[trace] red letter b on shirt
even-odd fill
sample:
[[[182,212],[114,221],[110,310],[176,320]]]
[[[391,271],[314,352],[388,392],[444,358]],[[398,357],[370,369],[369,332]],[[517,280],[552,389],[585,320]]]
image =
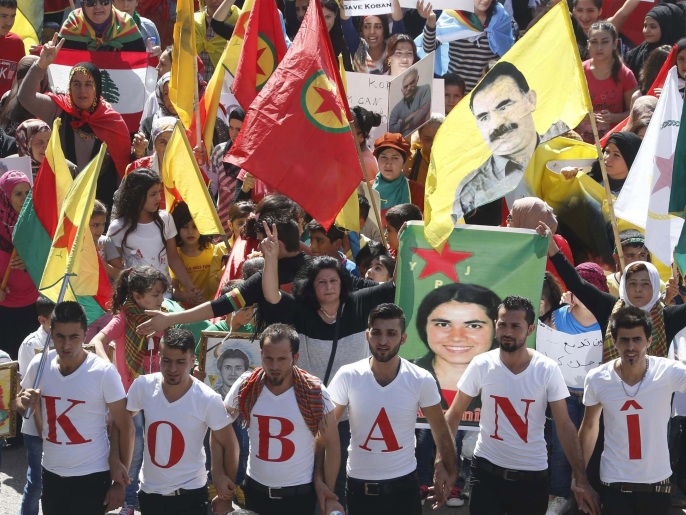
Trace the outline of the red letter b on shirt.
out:
[[[289,460],[295,453],[295,443],[285,437],[291,434],[295,429],[294,425],[290,420],[280,417],[274,417],[259,415],[252,415],[258,420],[258,429],[259,435],[258,450],[256,457],[262,460],[270,462],[283,462]],[[279,441],[281,445],[281,454],[277,457],[270,457],[269,453],[270,439],[274,439]],[[270,421],[274,421],[280,425],[280,431],[276,434],[270,434]]]

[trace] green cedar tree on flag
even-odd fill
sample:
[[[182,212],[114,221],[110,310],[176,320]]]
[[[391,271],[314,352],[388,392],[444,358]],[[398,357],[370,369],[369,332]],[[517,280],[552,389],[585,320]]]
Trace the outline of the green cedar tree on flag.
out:
[[[305,18],[291,46],[269,81],[261,90],[249,108],[242,128],[228,155],[228,161],[244,169],[259,178],[272,188],[291,198],[328,229],[352,193],[362,180],[362,173],[350,124],[350,112],[319,2],[310,2]]]
[[[234,95],[243,108],[247,109],[280,63],[287,51],[281,23],[276,4],[273,0],[256,0],[248,19],[233,86]]]

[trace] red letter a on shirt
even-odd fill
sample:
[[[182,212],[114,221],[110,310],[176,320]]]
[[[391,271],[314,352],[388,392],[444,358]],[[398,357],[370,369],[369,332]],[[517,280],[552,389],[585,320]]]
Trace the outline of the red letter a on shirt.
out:
[[[530,405],[535,400],[523,399],[520,400],[525,403],[524,416],[524,420],[519,416],[511,402],[508,398],[491,395],[495,402],[495,433],[490,437],[499,440],[504,440],[498,435],[499,421],[498,408],[500,408],[505,416],[519,436],[526,444],[528,441],[528,413]]]
[[[54,397],[43,395],[43,399],[45,402],[49,430],[47,440],[52,443],[59,444],[64,443],[57,440],[57,424],[59,424],[69,441],[65,442],[68,445],[82,444],[90,442],[92,440],[86,440],[77,430],[67,415],[71,409],[80,404],[85,404],[85,401],[66,399],[72,404],[58,416],[56,412],[56,401],[62,399],[59,397]]]
[[[377,440],[384,441],[386,445],[386,449],[381,452],[393,452],[401,449],[394,433],[387,414],[384,407],[382,408],[373,424],[365,442],[359,447],[368,451],[372,451],[372,449],[367,446],[370,440]],[[377,425],[382,435],[380,438],[372,436]]]

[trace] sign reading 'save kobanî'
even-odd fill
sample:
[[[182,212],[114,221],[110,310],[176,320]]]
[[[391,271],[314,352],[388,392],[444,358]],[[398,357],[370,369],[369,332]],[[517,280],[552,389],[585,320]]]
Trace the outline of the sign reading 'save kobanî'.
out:
[[[391,0],[343,0],[343,8],[346,15],[349,16],[373,15],[380,14],[387,14],[392,12],[392,4]]]
[[[431,4],[434,11],[439,10],[444,10],[449,9],[466,11],[470,12],[474,12],[474,4],[473,0],[433,0]],[[417,5],[415,1],[411,0],[399,0],[400,6],[404,8],[415,9]]]

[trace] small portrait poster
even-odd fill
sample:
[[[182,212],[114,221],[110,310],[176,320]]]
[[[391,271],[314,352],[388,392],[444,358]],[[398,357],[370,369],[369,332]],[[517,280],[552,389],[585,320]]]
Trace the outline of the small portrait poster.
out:
[[[16,431],[16,410],[12,404],[17,394],[16,390],[18,362],[16,361],[0,364],[0,439],[15,437]]]
[[[244,372],[253,370],[261,365],[259,341],[259,335],[255,336],[249,333],[238,333],[203,331],[201,337],[199,355],[199,364],[198,368],[206,373],[205,382],[224,398],[228,393],[231,387]]]

